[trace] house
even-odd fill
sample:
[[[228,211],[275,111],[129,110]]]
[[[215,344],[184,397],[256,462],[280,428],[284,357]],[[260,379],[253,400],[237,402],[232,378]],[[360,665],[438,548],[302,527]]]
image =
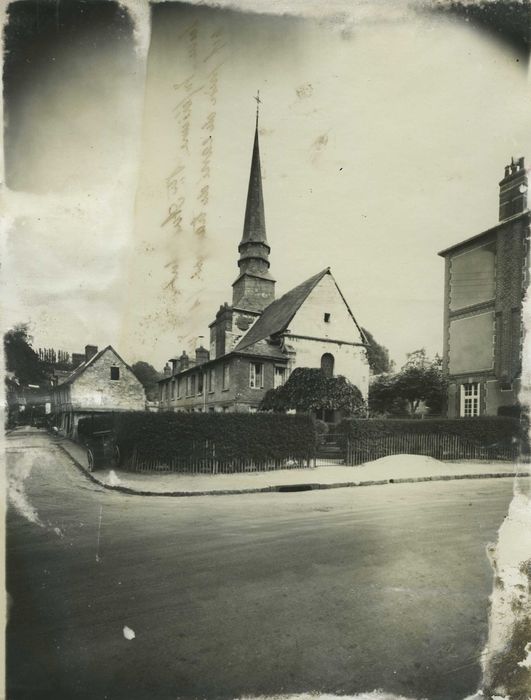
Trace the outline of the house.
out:
[[[184,353],[171,359],[165,369],[165,376],[160,382],[160,406],[162,410],[185,411],[256,411],[266,392],[283,384],[295,367],[321,367],[328,375],[341,374],[358,387],[366,399],[368,391],[369,370],[366,352],[367,342],[329,268],[320,271],[279,298],[275,300],[275,280],[271,275],[269,258],[270,248],[266,233],[257,123],[255,135],[242,239],[239,244],[238,274],[232,286],[232,304],[222,303],[210,327],[210,349],[200,346],[195,351],[195,358]],[[335,417],[329,414],[322,417],[332,421]]]
[[[81,417],[96,412],[106,412],[144,410],[146,405],[146,398],[144,388],[129,366],[110,345],[99,352],[97,346],[87,345],[85,349],[84,361],[79,363],[74,371],[52,388],[52,412],[55,417],[56,424],[61,433],[73,438],[77,437],[77,424]]]
[[[499,224],[438,253],[445,259],[444,333],[443,369],[448,379],[447,417],[493,415],[517,404],[520,385],[523,337],[522,303],[529,283],[529,255],[530,213],[527,207],[528,177],[523,157],[505,167],[505,174],[499,185]]]

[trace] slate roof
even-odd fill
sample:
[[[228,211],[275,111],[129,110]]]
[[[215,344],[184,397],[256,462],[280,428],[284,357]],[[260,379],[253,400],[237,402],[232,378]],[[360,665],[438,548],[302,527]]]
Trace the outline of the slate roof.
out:
[[[231,354],[251,355],[254,356],[282,360],[286,360],[287,356],[279,347],[266,342],[264,339],[255,343],[247,346],[243,349],[238,350],[238,349],[233,350]]]
[[[255,131],[251,168],[245,214],[243,235],[240,246],[245,243],[254,242],[262,243],[268,246],[266,233],[263,196],[258,133],[258,124]]]
[[[77,367],[73,372],[66,377],[63,381],[59,382],[57,386],[64,386],[73,383],[86,369],[97,361],[107,350],[111,350],[115,355],[128,369],[132,371],[130,366],[121,358],[111,345],[108,345],[93,356],[86,362],[84,362]]]
[[[452,245],[442,250],[437,253],[439,256],[444,257],[449,253],[461,247],[480,239],[484,236],[491,234],[517,219],[531,216],[531,212],[527,209],[524,211],[518,213],[499,222],[491,228],[485,230],[480,233]]]
[[[314,288],[326,274],[330,274],[330,267],[315,275],[291,290],[269,305],[251,328],[234,349],[236,353],[252,346],[259,341],[281,332],[285,330],[298,310]]]

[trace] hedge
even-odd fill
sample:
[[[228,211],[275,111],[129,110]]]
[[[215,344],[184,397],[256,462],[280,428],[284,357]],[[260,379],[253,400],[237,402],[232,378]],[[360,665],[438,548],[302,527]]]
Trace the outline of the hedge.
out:
[[[235,413],[159,413],[129,412],[84,418],[79,421],[78,432],[80,437],[90,438],[91,432],[113,428],[121,456],[127,461],[135,453],[137,459],[158,460],[162,463],[202,455],[206,445],[215,450],[215,458],[221,462],[239,458],[262,462],[292,458],[306,459],[313,456],[316,442],[316,434],[313,420],[306,415],[251,414]]]
[[[525,443],[528,437],[522,425],[516,418],[503,416],[486,416],[484,417],[448,419],[443,418],[418,420],[412,419],[348,419],[343,421],[340,426],[340,430],[354,440],[400,434],[433,434],[455,435],[469,440],[483,446],[509,446],[517,439]]]

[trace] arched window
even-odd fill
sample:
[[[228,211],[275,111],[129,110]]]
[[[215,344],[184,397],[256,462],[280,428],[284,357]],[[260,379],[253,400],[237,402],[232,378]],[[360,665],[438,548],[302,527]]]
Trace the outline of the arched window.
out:
[[[321,369],[325,376],[329,378],[333,377],[334,371],[334,356],[329,353],[324,353],[321,358]]]

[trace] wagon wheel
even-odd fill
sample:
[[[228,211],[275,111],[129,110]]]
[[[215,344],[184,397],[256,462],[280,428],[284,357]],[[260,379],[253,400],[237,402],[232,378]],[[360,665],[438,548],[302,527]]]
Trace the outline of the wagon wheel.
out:
[[[120,450],[118,445],[114,445],[112,454],[111,463],[112,468],[118,468],[120,464],[121,455],[120,454]]]
[[[93,472],[95,467],[95,462],[94,455],[93,451],[89,448],[87,450],[88,472]]]

